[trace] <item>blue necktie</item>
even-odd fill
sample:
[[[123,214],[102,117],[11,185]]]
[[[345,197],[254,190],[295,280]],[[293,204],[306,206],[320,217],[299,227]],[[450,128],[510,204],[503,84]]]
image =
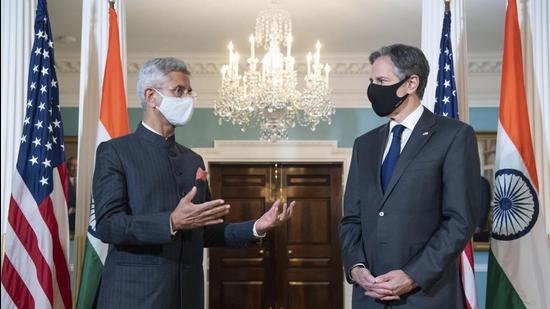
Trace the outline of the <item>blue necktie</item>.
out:
[[[382,189],[384,193],[385,193],[389,183],[396,164],[400,155],[401,149],[401,136],[405,128],[403,125],[395,125],[392,130],[393,135],[390,147],[382,165]]]

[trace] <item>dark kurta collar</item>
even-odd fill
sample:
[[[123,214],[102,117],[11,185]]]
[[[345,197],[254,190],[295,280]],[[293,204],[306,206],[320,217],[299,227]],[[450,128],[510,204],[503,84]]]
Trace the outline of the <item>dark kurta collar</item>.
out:
[[[175,141],[175,135],[169,136],[171,137],[166,138],[148,129],[143,126],[143,122],[142,124],[141,121],[137,128],[135,134],[144,139],[156,145],[161,146],[166,148],[170,148],[174,146],[176,142]]]

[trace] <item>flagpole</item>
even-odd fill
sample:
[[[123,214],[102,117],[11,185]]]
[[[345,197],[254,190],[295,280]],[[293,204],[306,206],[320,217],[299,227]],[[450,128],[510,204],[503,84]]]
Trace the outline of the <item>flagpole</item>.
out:
[[[451,0],[444,0],[445,6],[445,12],[451,11],[450,10],[450,4]]]
[[[82,14],[81,59],[79,109],[78,167],[77,188],[77,209],[75,233],[74,239],[76,247],[73,302],[77,306],[77,297],[79,293],[82,270],[84,264],[85,252],[89,222],[89,212],[91,192],[91,182],[95,150],[97,124],[99,117],[99,106],[101,87],[105,61],[107,52],[108,28],[103,26],[109,22],[109,8],[113,8],[116,3],[112,0],[103,1],[83,0]],[[121,3],[118,3],[118,12],[122,11]]]
[[[95,98],[99,97],[102,99],[94,101],[95,108],[100,107],[95,129],[89,126],[78,132],[89,137],[95,137],[94,143],[86,145],[95,148],[102,142],[129,133],[124,78],[122,66],[120,36],[117,10],[115,6],[121,9],[121,2],[116,3],[112,0],[103,3],[100,14],[108,13],[108,36],[104,37],[108,41],[104,68],[97,70],[92,77],[97,80],[98,91],[100,87],[102,92],[94,94]],[[108,250],[108,244],[103,243],[95,234],[95,214],[93,200],[84,209],[89,215],[89,223],[85,240],[85,247],[82,252],[81,259],[82,264],[80,275],[77,282],[78,286],[76,308],[91,308],[99,286],[100,278]],[[87,154],[93,156],[89,160],[93,165],[95,151],[91,151]],[[90,166],[86,173],[92,174],[93,166]],[[86,187],[91,197],[91,183]],[[104,10],[108,2],[110,10]],[[80,101],[81,108],[87,107]],[[81,120],[88,118],[81,116]],[[102,53],[103,49],[96,52]],[[83,174],[79,172],[79,176]]]

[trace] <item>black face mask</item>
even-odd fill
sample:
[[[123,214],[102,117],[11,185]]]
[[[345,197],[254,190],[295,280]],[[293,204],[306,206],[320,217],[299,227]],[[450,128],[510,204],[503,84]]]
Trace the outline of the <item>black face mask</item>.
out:
[[[383,117],[389,115],[399,107],[405,100],[408,96],[408,94],[402,97],[397,96],[396,92],[398,88],[408,80],[408,76],[406,78],[399,82],[395,84],[387,86],[378,85],[371,82],[367,90],[367,94],[369,99],[372,104],[373,109],[378,116]]]

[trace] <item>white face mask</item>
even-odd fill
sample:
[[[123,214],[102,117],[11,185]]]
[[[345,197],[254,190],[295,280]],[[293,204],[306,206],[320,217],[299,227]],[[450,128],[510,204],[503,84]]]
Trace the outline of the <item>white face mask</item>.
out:
[[[193,99],[191,96],[181,97],[183,98],[177,97],[165,96],[156,89],[152,88],[162,97],[162,100],[160,106],[156,107],[167,120],[174,126],[183,126],[189,122],[193,113]]]

